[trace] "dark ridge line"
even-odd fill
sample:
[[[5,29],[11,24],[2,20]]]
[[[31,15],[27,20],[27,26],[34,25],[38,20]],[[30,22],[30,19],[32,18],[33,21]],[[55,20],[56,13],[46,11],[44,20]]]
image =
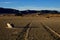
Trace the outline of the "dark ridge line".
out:
[[[9,28],[9,29],[20,29],[20,28],[25,28],[25,27],[13,27],[13,28]],[[28,27],[28,28],[39,28],[39,27]],[[5,28],[8,29],[8,28]],[[27,28],[27,27],[26,27]]]
[[[23,11],[15,9],[9,8],[4,8],[0,7],[0,14],[15,14],[19,16],[22,16],[22,14],[39,14],[37,13],[42,14],[60,14],[60,11],[54,10],[23,10]]]

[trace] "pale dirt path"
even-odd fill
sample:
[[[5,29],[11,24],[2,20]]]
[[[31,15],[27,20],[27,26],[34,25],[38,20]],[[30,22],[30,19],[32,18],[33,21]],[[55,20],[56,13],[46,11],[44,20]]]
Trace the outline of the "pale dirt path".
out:
[[[38,21],[33,21],[31,25],[31,27],[34,27],[32,28],[31,29],[29,33],[29,40],[54,40],[54,38],[50,35],[48,31],[46,31],[44,27],[42,27],[41,23]]]

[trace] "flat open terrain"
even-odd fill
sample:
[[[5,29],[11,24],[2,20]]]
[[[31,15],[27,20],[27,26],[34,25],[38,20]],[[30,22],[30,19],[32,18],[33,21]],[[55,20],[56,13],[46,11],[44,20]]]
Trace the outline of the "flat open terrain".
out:
[[[29,34],[27,35],[29,37],[27,38],[28,40],[56,40],[52,37],[52,35],[50,35],[50,33],[48,31],[46,31],[46,29],[42,26],[41,22],[43,22],[46,25],[48,26],[55,31],[60,34],[60,17],[50,17],[50,18],[46,18],[46,17],[40,17],[40,16],[37,16],[37,17],[20,17],[20,16],[13,16],[13,17],[11,16],[11,17],[7,17],[6,15],[5,17],[0,17],[0,40],[24,40],[25,37],[26,37],[26,34]],[[11,29],[6,28],[7,27],[7,23],[11,23],[14,24],[15,27]],[[26,27],[30,23],[29,27],[31,27],[30,30],[23,27]],[[27,31],[26,30],[29,30],[29,32]],[[20,37],[20,36],[22,36]],[[25,30],[26,29],[26,30]],[[25,36],[24,35],[25,35]]]

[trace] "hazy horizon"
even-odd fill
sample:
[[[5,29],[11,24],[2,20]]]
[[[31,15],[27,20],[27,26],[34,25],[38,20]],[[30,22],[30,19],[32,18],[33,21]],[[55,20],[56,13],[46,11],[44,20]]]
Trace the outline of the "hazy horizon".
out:
[[[7,8],[11,8],[19,10],[56,10],[60,11],[60,6],[59,3],[60,5],[60,0],[17,0],[19,1],[15,0],[0,0],[0,7]]]

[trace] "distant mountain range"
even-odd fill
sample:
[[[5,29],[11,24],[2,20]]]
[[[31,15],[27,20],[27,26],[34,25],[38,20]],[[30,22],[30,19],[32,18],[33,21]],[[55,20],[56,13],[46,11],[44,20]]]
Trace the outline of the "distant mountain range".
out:
[[[22,11],[14,9],[8,8],[0,8],[0,14],[35,14],[36,13],[45,14],[49,13],[54,14],[60,14],[60,12],[55,10],[39,10],[41,11],[33,10],[26,10]]]
[[[7,8],[0,8],[0,14],[9,13],[9,14],[14,13],[19,13],[19,10]]]

